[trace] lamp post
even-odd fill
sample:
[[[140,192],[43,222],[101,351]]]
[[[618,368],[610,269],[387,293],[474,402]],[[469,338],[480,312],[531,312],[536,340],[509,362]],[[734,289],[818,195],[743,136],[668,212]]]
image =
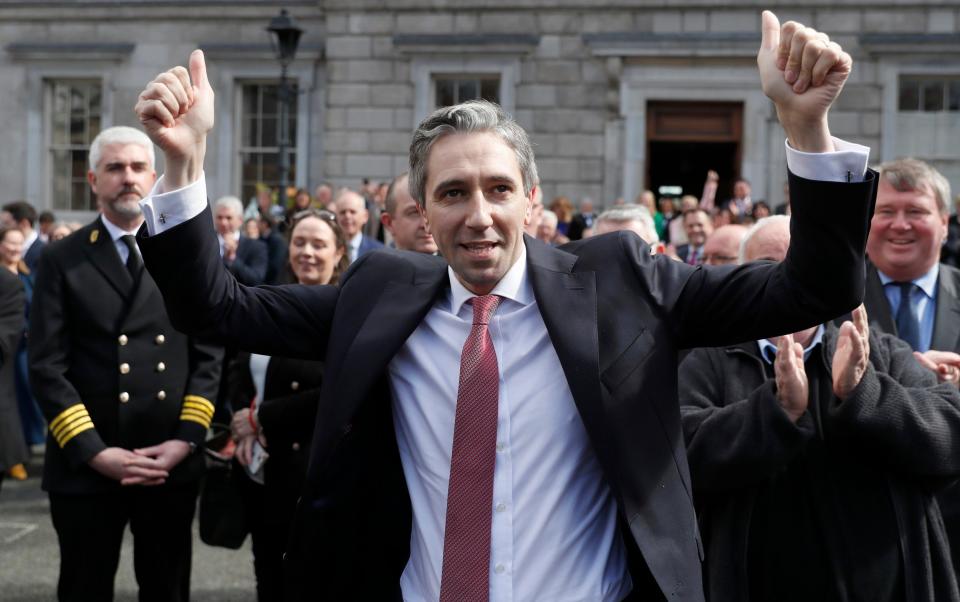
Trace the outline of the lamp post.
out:
[[[270,38],[274,53],[281,66],[281,75],[278,92],[280,125],[278,145],[278,163],[280,183],[280,188],[278,194],[278,201],[281,207],[286,209],[287,191],[289,176],[289,161],[287,150],[289,143],[289,111],[292,94],[287,79],[287,68],[294,58],[300,37],[304,31],[295,24],[293,19],[286,10],[282,9],[279,15],[273,18],[266,30],[271,34]]]

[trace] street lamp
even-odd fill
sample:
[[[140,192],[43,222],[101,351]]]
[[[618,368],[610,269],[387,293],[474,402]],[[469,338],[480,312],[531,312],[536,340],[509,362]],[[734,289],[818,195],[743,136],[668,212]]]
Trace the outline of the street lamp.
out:
[[[282,9],[279,15],[273,18],[266,29],[270,34],[271,44],[275,55],[281,66],[281,77],[278,91],[280,126],[278,145],[278,162],[280,182],[278,201],[281,207],[286,209],[287,193],[289,174],[289,159],[287,153],[287,147],[289,143],[289,112],[292,93],[287,81],[287,68],[293,60],[295,56],[299,40],[304,31],[295,24],[293,19],[286,10]]]

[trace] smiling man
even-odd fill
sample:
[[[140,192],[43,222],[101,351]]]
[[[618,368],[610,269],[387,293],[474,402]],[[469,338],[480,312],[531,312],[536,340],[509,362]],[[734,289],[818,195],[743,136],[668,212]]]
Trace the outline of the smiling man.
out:
[[[393,244],[396,249],[432,254],[437,253],[437,246],[429,232],[427,232],[425,221],[419,209],[419,205],[409,192],[408,179],[408,174],[403,173],[392,181],[386,194],[383,212],[380,217],[382,223],[393,239]]]
[[[753,264],[726,271],[694,267],[657,256],[632,232],[610,233],[556,249],[525,236],[539,179],[528,134],[496,105],[477,100],[437,110],[418,125],[410,147],[410,187],[443,257],[380,250],[361,256],[337,289],[326,287],[244,288],[223,274],[210,226],[203,172],[204,141],[213,123],[213,98],[201,52],[192,54],[189,73],[180,66],[160,75],[143,92],[136,108],[142,124],[167,156],[167,171],[144,206],[145,213],[166,215],[165,224],[148,217],[149,236],[141,241],[148,267],[160,282],[179,326],[190,331],[209,330],[251,352],[325,359],[325,373],[311,462],[287,564],[299,599],[435,600],[472,602],[486,600],[703,600],[700,545],[681,433],[676,386],[677,350],[799,330],[858,305],[872,182],[863,180],[867,154],[829,136],[826,113],[850,72],[850,57],[819,33],[765,13],[759,64],[764,91],[773,99],[787,136],[799,234],[784,265]]]

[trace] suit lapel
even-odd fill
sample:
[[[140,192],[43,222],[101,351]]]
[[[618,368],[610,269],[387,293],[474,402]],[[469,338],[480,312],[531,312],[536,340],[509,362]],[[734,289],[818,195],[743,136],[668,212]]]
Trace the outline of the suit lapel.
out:
[[[931,345],[931,349],[946,351],[956,351],[960,346],[960,299],[958,299],[958,291],[957,272],[948,268],[949,267],[941,264],[938,280],[937,291],[936,308]]]
[[[599,404],[591,403],[601,397],[597,319],[597,300],[595,272],[572,272],[578,257],[525,237],[528,257],[528,274],[545,326],[556,351],[575,402],[589,432],[601,432],[590,428],[598,417]]]
[[[884,332],[896,335],[897,330],[893,315],[882,284],[876,269],[872,264],[868,262],[867,266],[865,286],[864,305],[870,322],[875,324]]]
[[[132,291],[134,283],[126,267],[121,261],[108,230],[104,226],[99,216],[92,226],[87,237],[88,244],[83,246],[93,264],[97,269],[123,298],[128,298]]]

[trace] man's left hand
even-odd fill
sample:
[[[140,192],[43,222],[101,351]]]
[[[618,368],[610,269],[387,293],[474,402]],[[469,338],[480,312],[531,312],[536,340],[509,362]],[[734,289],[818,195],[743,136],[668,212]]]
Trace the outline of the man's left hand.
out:
[[[827,122],[829,108],[839,95],[852,69],[852,58],[836,43],[831,41],[827,35],[793,21],[786,22],[781,26],[773,12],[764,11],[762,15],[762,42],[757,59],[763,91],[775,103],[779,120],[785,131],[792,148],[805,152],[829,152],[834,150]]]
[[[960,354],[947,351],[930,350],[923,353],[914,351],[914,356],[921,365],[927,368],[936,374],[939,382],[947,382],[960,387]]]
[[[190,454],[191,449],[189,444],[185,441],[172,439],[151,447],[133,450],[136,454],[148,457],[154,458],[162,469],[169,472]]]
[[[847,399],[860,382],[867,369],[869,361],[869,326],[865,308],[862,304],[852,314],[853,321],[846,321],[841,326],[837,344],[832,363],[833,387],[834,394],[841,400]]]

